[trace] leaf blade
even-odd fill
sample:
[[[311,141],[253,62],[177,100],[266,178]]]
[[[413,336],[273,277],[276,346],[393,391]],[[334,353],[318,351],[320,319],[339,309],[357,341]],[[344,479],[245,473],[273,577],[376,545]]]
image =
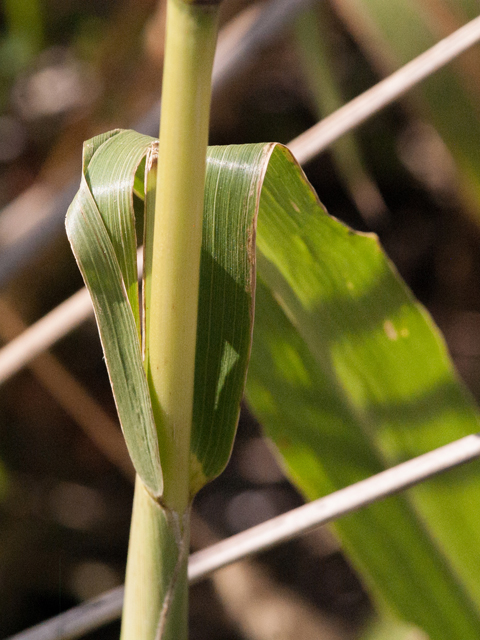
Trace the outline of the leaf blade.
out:
[[[270,307],[265,301],[265,285],[258,288],[256,333],[264,322],[261,344],[271,344],[270,358],[254,344],[247,387],[250,402],[288,461],[298,484],[312,499],[382,470],[384,462],[378,440],[369,432],[363,385],[380,403],[398,391],[400,402],[409,397],[414,387],[407,373],[397,385],[402,365],[391,345],[408,339],[398,322],[407,322],[409,331],[417,335],[417,351],[428,335],[429,347],[416,355],[436,353],[435,363],[425,371],[424,387],[438,371],[448,379],[448,385],[426,401],[438,422],[449,408],[458,415],[458,427],[469,432],[478,429],[477,414],[449,368],[443,344],[425,320],[424,312],[413,300],[382,253],[375,237],[356,233],[327,216],[300,170],[292,171],[293,159],[277,146],[258,180],[263,181],[258,226],[258,267],[261,280],[270,287]],[[397,497],[341,522],[342,538],[371,581],[376,581],[397,613],[430,631],[433,637],[476,637],[480,623],[477,609],[419,520],[407,497]],[[361,332],[372,333],[376,350],[379,344],[382,356],[391,351],[388,362],[376,372],[378,356],[367,370],[367,382],[362,383],[362,375],[354,376],[359,361],[367,363],[375,351],[360,344],[351,348],[352,337]],[[412,598],[412,583],[420,589],[422,577],[418,575],[418,564],[420,559],[428,575],[423,588],[436,591],[428,607]],[[281,321],[272,312],[275,308],[289,325],[287,336],[272,338]],[[291,433],[303,424],[307,425],[298,446],[291,445]],[[438,603],[449,601],[450,614],[438,615]],[[301,354],[289,341],[294,335],[303,346]],[[443,397],[443,404],[435,415],[434,404]],[[274,383],[270,382],[279,361],[281,365]],[[325,429],[317,429],[323,414]],[[392,415],[398,410],[398,404],[391,403]],[[305,478],[305,464],[311,475]],[[320,397],[325,406],[317,406]],[[386,422],[385,414],[377,422]]]
[[[222,471],[229,459],[236,430],[250,352],[253,321],[255,278],[255,247],[254,243],[258,198],[258,168],[274,146],[261,144],[209,148],[207,158],[207,171],[204,212],[204,222],[200,280],[194,403],[194,415],[192,435],[192,491],[217,475]]]
[[[122,428],[135,469],[154,496],[159,497],[162,492],[163,484],[156,432],[146,378],[143,368],[139,337],[138,292],[136,306],[130,302],[121,265],[111,238],[112,231],[106,226],[112,219],[108,210],[102,215],[85,176],[82,177],[80,189],[68,211],[66,221],[67,233],[80,270],[91,295],[107,367]],[[105,163],[105,153],[98,153],[102,146],[118,136],[114,133],[97,137],[86,144],[84,159],[84,173],[90,170],[90,179],[96,175],[95,162]],[[124,269],[129,273],[133,272],[132,263],[136,261],[136,249],[129,244],[121,257]],[[108,190],[108,183],[95,179],[97,193],[102,185]],[[130,167],[130,173],[135,173],[137,158],[135,155]],[[115,210],[116,214],[130,216],[128,208],[123,210]],[[100,199],[100,205],[108,208],[108,199]],[[122,185],[117,184],[114,188],[119,198]],[[100,170],[103,180],[108,179]],[[135,294],[130,286],[131,297]]]

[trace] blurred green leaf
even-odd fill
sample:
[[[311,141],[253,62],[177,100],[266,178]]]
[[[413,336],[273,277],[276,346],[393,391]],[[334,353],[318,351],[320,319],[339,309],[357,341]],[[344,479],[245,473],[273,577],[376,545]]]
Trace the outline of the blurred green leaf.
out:
[[[422,631],[416,628],[398,621],[386,615],[384,618],[376,619],[369,624],[361,636],[361,640],[429,640]]]
[[[3,13],[5,20],[6,34],[0,42],[0,58],[2,62],[1,75],[12,77],[24,69],[41,50],[44,45],[44,19],[42,3],[38,0],[5,0],[2,5]]]
[[[320,3],[301,12],[296,21],[295,28],[296,42],[304,75],[311,93],[319,121],[341,107],[345,103],[338,78],[338,70],[335,65],[337,54],[331,36],[334,31],[329,8]],[[363,218],[371,228],[375,228],[387,212],[385,203],[373,179],[367,169],[354,133],[349,133],[338,139],[332,146],[332,157],[336,165],[339,177]]]
[[[465,0],[460,5],[454,0],[451,4],[454,10],[451,14],[445,0],[427,4],[421,0],[341,0],[334,0],[355,37],[378,69],[385,71],[393,66],[400,67],[435,44],[439,39],[461,25],[455,20],[464,17],[462,9],[468,13],[468,17],[478,15],[478,4]],[[429,119],[447,146],[458,167],[460,180],[469,202],[480,216],[480,126],[480,93],[477,79],[480,73],[480,58],[473,48],[468,54],[468,66],[462,63],[463,58],[433,74],[413,94],[417,99],[416,104],[423,116]]]

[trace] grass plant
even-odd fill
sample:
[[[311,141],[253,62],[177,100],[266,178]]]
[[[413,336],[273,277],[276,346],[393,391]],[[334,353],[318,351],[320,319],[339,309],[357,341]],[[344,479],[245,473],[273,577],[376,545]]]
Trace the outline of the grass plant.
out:
[[[140,638],[186,638],[188,590],[187,571],[191,493],[189,468],[192,422],[198,294],[206,154],[208,138],[212,70],[218,27],[218,5],[171,0],[168,4],[157,179],[154,201],[155,213],[147,212],[145,238],[144,361],[161,457],[163,488],[161,501],[154,499],[138,477],[136,485],[127,571],[125,603],[121,637],[125,640]]]
[[[198,490],[222,471],[231,452],[251,347],[254,303],[257,317],[247,392],[249,403],[280,450],[291,475],[306,496],[313,499],[378,472],[392,464],[478,430],[478,412],[455,375],[437,328],[408,290],[372,235],[356,233],[327,214],[290,152],[275,143],[207,148],[211,76],[218,18],[218,5],[169,0],[160,142],[131,131],[115,130],[85,143],[82,184],[67,216],[67,231],[81,272],[91,293],[120,421],[137,475],[128,561],[122,640],[184,640],[187,636],[187,571],[190,503]],[[423,628],[433,640],[474,640],[480,633],[478,566],[475,555],[480,535],[470,504],[477,494],[477,471],[457,470],[453,489],[439,482],[420,488],[413,497],[395,497],[340,522],[338,532],[380,605],[409,623]],[[140,198],[145,203],[144,294],[139,297],[134,213]]]

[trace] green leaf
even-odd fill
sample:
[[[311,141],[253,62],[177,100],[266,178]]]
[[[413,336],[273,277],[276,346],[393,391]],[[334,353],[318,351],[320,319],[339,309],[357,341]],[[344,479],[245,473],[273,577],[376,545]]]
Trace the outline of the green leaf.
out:
[[[476,410],[455,377],[442,342],[424,310],[415,301],[385,257],[374,235],[358,234],[327,215],[302,174],[285,151],[276,146],[267,169],[258,170],[265,178],[261,195],[257,236],[259,285],[257,290],[255,336],[247,386],[249,402],[284,456],[293,479],[309,498],[316,498],[382,470],[387,451],[399,458],[416,455],[478,429]],[[342,520],[338,525],[343,541],[371,585],[405,619],[426,629],[435,638],[477,638],[480,631],[478,612],[460,582],[459,575],[474,594],[474,586],[468,579],[479,536],[475,513],[465,505],[464,490],[473,491],[479,475],[474,465],[450,474],[462,478],[461,485],[454,484],[444,502],[438,499],[438,487],[447,486],[448,477],[422,486],[421,519],[405,496],[392,498]],[[451,534],[460,520],[469,531],[458,544],[449,533],[443,537],[444,548],[455,564],[458,575],[446,564],[446,559],[424,527],[423,518],[437,535],[447,525]],[[459,560],[464,546],[463,556],[470,555],[470,568]]]
[[[269,155],[272,145],[231,146],[227,147],[210,147],[208,152],[204,212],[204,225],[201,264],[192,439],[192,485],[193,491],[220,473],[228,461],[233,443],[244,387],[252,335],[255,256],[255,228],[259,190],[258,169]]]
[[[371,621],[361,636],[360,640],[428,640],[418,629],[387,616],[379,619],[377,618]]]
[[[85,144],[81,187],[68,211],[66,221],[67,233],[78,264],[91,295],[118,414],[129,452],[136,470],[144,483],[156,498],[161,495],[163,484],[156,430],[141,353],[139,308],[137,279],[135,227],[133,223],[133,186],[136,169],[151,145],[151,139],[128,131],[115,131],[92,139]]]
[[[319,216],[306,200],[301,204],[290,192],[290,199],[297,202],[300,212],[290,207],[291,235],[285,233],[285,223],[276,203],[262,200],[258,231],[258,246],[265,259],[259,260],[259,272],[330,384],[317,390],[317,401],[328,407],[335,398],[340,423],[345,439],[344,447],[353,448],[352,433],[355,428],[368,441],[388,467],[479,430],[479,413],[453,370],[443,339],[425,310],[415,300],[383,253],[375,236],[353,233],[333,219]],[[414,503],[436,541],[475,602],[480,602],[480,559],[477,551],[480,545],[480,530],[475,505],[478,501],[479,463],[475,462],[424,483],[411,492]],[[324,465],[330,465],[335,452],[318,443],[313,447]],[[329,418],[318,423],[320,430],[328,429]],[[285,391],[276,394],[277,402],[284,403]],[[349,476],[343,484],[354,482],[355,476]],[[257,323],[263,322],[258,312]]]

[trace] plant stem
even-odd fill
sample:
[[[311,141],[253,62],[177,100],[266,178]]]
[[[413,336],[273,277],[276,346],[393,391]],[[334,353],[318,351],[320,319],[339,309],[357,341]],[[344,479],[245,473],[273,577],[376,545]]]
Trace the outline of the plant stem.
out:
[[[198,4],[175,0],[168,0],[166,42],[154,221],[147,215],[145,245],[145,365],[157,428],[164,483],[164,492],[160,503],[156,502],[137,478],[128,556],[124,610],[121,640],[186,640],[188,633],[187,616],[188,594],[187,568],[191,495],[189,477],[199,278],[202,235],[203,202],[211,91],[211,77],[218,25],[218,4]],[[151,178],[147,187],[147,210],[153,194]]]
[[[211,90],[211,74],[217,34],[218,6],[190,4],[177,0],[169,0],[167,12],[167,34],[162,99],[156,204],[153,243],[149,248],[147,237],[146,271],[150,281],[150,295],[146,302],[146,365],[158,431],[165,490],[162,503],[181,514],[190,502],[189,477],[190,436],[192,412],[200,255],[202,236],[203,199]]]
[[[187,638],[188,600],[187,568],[189,545],[189,525],[190,509],[186,511],[181,520],[172,512],[164,508],[153,499],[137,475],[129,545],[126,579],[126,587],[122,623],[121,640],[182,640]]]

